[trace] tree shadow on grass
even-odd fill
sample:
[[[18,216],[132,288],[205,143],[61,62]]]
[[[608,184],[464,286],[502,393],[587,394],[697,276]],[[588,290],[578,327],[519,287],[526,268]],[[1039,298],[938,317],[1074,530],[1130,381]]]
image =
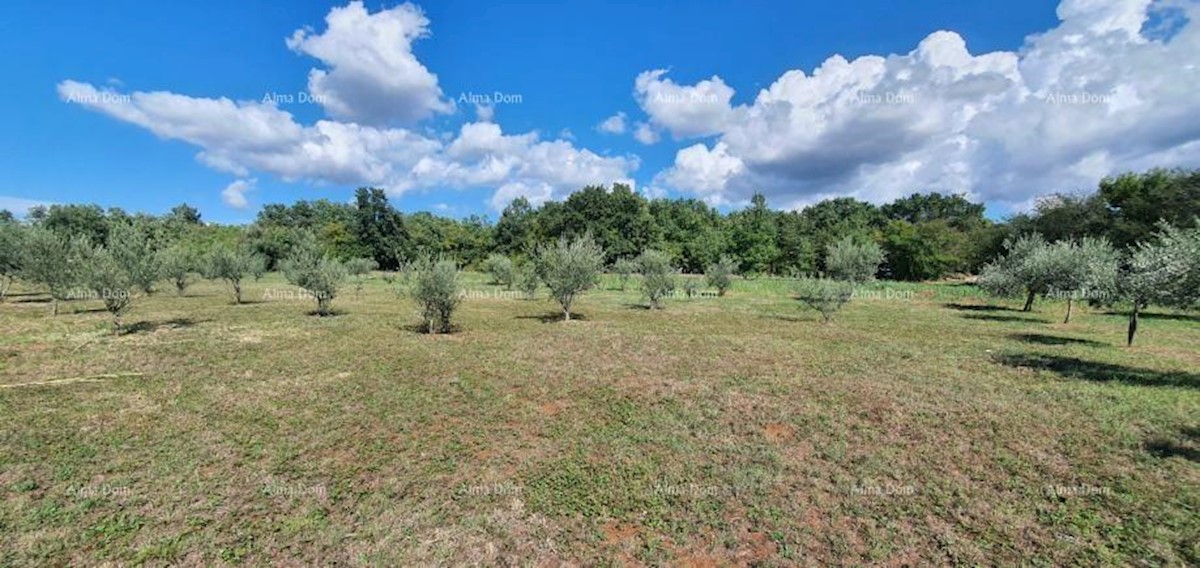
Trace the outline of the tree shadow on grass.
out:
[[[1050,371],[1065,378],[1080,379],[1097,382],[1114,382],[1145,386],[1165,387],[1178,387],[1200,389],[1200,374],[1178,371],[1167,372],[1092,361],[1086,361],[1078,358],[1036,354],[1007,354],[994,357],[997,362],[1011,367]]]
[[[430,333],[428,326],[423,323],[416,323],[414,324],[408,324],[400,325],[399,327],[407,331],[421,335],[430,335],[434,336],[449,335],[454,335],[461,332],[465,329],[459,325],[451,324],[449,331],[433,333]]]
[[[1153,320],[1164,320],[1194,322],[1200,322],[1200,315],[1173,313],[1140,312],[1138,318]],[[1104,315],[1117,316],[1128,318],[1129,312],[1111,311],[1105,311]]]
[[[1032,333],[1022,333],[1020,334],[1010,334],[1008,337],[1019,341],[1041,345],[1051,345],[1055,346],[1068,345],[1083,345],[1095,347],[1107,346],[1104,343],[1092,340],[1074,338]]]
[[[1021,312],[1019,310],[1005,306],[988,305],[953,303],[945,303],[944,307],[960,311],[981,312]]]
[[[122,327],[120,335],[129,335],[153,332],[163,328],[170,329],[183,329],[193,327],[197,324],[212,320],[196,320],[192,318],[172,318],[174,319],[153,322],[149,321],[141,321],[131,324]]]
[[[985,321],[1008,322],[1044,323],[1049,323],[1045,320],[1037,317],[1030,317],[1003,315],[983,314],[963,314],[959,317],[969,319]]]
[[[1159,436],[1147,439],[1143,444],[1144,449],[1153,456],[1161,458],[1179,457],[1192,462],[1200,462],[1200,427],[1186,427],[1180,429],[1178,436],[1174,437]]]
[[[557,311],[536,315],[525,315],[515,316],[514,319],[529,320],[537,320],[543,323],[550,324],[564,321],[562,312]],[[571,321],[589,321],[590,317],[583,313],[571,312]]]

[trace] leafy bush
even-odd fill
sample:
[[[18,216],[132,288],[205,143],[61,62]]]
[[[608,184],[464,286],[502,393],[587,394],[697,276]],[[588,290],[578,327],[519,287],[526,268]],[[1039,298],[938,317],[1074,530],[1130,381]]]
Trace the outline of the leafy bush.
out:
[[[732,286],[733,278],[737,268],[737,262],[733,257],[726,255],[722,255],[718,261],[706,266],[705,275],[708,285],[718,290],[718,296],[724,296],[728,289]]]
[[[280,263],[281,269],[289,283],[305,290],[317,301],[317,315],[322,316],[331,315],[331,304],[347,275],[347,269],[342,263],[319,252],[315,246],[297,246],[290,256]]]
[[[378,268],[378,263],[374,259],[366,258],[351,258],[344,263],[347,273],[355,279],[355,290],[356,296],[361,295],[366,276]]]
[[[847,236],[829,246],[825,262],[826,273],[830,278],[855,283],[864,283],[873,279],[884,259],[883,250],[873,242],[858,242],[852,237]]]
[[[675,269],[672,267],[670,257],[661,251],[653,250],[647,250],[640,255],[637,260],[642,278],[642,290],[649,301],[651,309],[662,309],[662,300],[672,294],[676,287]]]
[[[583,292],[596,285],[604,260],[604,252],[589,234],[569,241],[566,237],[560,237],[556,242],[540,246],[537,251],[538,272],[550,291],[552,296],[562,307],[565,321],[570,319],[570,310],[576,298]]]
[[[506,256],[498,254],[492,254],[487,257],[483,264],[483,270],[492,276],[495,284],[503,285],[506,289],[511,289],[515,278],[514,264],[512,260]]]
[[[796,286],[797,298],[808,307],[819,312],[826,323],[832,321],[834,315],[846,304],[851,300],[854,289],[854,283],[826,278],[818,278],[806,277],[798,280]]]
[[[613,263],[612,270],[618,276],[619,288],[622,292],[625,290],[629,279],[633,273],[638,272],[638,263],[634,260],[627,258],[619,258]]]
[[[110,234],[109,247],[97,246],[86,252],[81,284],[104,303],[105,309],[113,316],[114,334],[118,334],[121,329],[121,317],[132,304],[134,293],[141,287],[135,277],[140,266],[129,264],[129,257],[118,252],[121,248],[136,247],[134,243],[120,241],[126,237],[115,238]]]
[[[459,275],[458,268],[454,261],[444,258],[435,258],[429,256],[419,259],[410,265],[412,280],[410,295],[417,304],[426,329],[428,333],[449,333],[452,329],[452,314],[460,302]]]
[[[525,262],[517,271],[515,284],[518,289],[523,292],[526,298],[531,299],[536,298],[538,289],[540,285],[540,278],[534,265],[530,262]]]
[[[700,281],[694,278],[682,278],[682,287],[687,298],[693,298],[698,295],[701,287]]]
[[[106,247],[116,258],[117,263],[125,270],[137,289],[146,294],[152,294],[156,283],[162,278],[162,271],[158,257],[147,234],[153,229],[140,222],[130,223],[114,222],[110,228]]]

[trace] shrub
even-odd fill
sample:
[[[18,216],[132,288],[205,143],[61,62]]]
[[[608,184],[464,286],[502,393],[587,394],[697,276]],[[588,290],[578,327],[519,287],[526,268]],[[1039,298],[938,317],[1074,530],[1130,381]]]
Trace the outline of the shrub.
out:
[[[331,304],[347,275],[347,269],[341,262],[319,252],[315,246],[298,246],[290,256],[281,262],[280,266],[288,282],[307,291],[317,302],[317,315],[326,316],[331,314]]]
[[[374,259],[366,258],[351,258],[344,263],[347,273],[355,279],[355,290],[356,296],[360,296],[363,289],[366,276],[378,268],[378,263]]]
[[[825,278],[817,278],[808,277],[799,279],[796,286],[797,298],[808,307],[819,312],[826,323],[832,321],[834,315],[852,298],[854,287],[853,282],[841,281]]]
[[[234,247],[219,245],[211,252],[204,265],[205,276],[211,279],[222,279],[230,285],[234,293],[235,304],[242,304],[242,281],[248,276],[258,274],[265,270],[266,261],[264,257],[252,252],[247,247]]]
[[[427,333],[449,333],[452,328],[452,314],[460,302],[459,277],[458,267],[451,259],[427,257],[419,259],[410,265],[412,280],[410,294],[419,307]]]
[[[638,257],[639,270],[642,276],[642,289],[650,304],[651,309],[662,309],[662,300],[674,292],[676,285],[675,271],[671,264],[670,256],[660,251],[654,250],[647,250]]]
[[[885,256],[881,248],[873,242],[856,242],[853,237],[847,236],[829,246],[825,262],[826,273],[830,278],[855,283],[864,283],[873,280]]]
[[[725,294],[732,285],[733,279],[737,266],[737,262],[733,257],[726,255],[722,255],[718,261],[711,264],[706,267],[705,275],[707,283],[712,287],[716,288],[718,292],[718,296],[724,296]]]
[[[603,249],[588,234],[570,241],[565,237],[560,237],[556,242],[539,246],[537,253],[538,272],[550,291],[552,296],[562,307],[565,321],[570,320],[571,308],[578,295],[596,285],[604,259]]]
[[[116,258],[117,263],[124,269],[137,289],[146,294],[152,294],[156,283],[162,278],[162,270],[159,259],[146,233],[149,229],[142,223],[135,224],[116,222],[109,229],[108,243],[107,248]]]
[[[612,268],[613,272],[618,275],[619,288],[621,291],[625,290],[629,279],[633,273],[638,272],[638,263],[634,260],[626,258],[620,258],[615,261]]]
[[[520,291],[523,292],[527,299],[532,299],[536,298],[538,289],[540,285],[540,279],[535,266],[530,262],[525,262],[517,271],[515,284]]]
[[[483,264],[483,269],[492,276],[495,284],[503,285],[507,289],[511,289],[515,278],[514,264],[512,260],[506,256],[498,254],[492,254],[487,257]]]
[[[682,287],[687,298],[693,298],[698,295],[701,287],[700,281],[694,278],[683,278],[682,283]]]

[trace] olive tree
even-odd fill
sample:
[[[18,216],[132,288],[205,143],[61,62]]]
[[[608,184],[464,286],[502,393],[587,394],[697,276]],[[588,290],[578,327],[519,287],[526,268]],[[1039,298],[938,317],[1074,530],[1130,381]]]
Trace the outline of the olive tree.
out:
[[[518,290],[524,293],[525,297],[529,299],[536,298],[538,289],[540,286],[540,278],[538,274],[536,266],[531,262],[526,262],[517,269],[516,273],[515,284]]]
[[[665,253],[651,249],[643,252],[637,259],[641,280],[642,291],[648,300],[651,309],[662,309],[662,300],[673,293],[676,287],[675,269],[671,264],[671,258]]]
[[[119,334],[122,326],[122,316],[132,304],[135,293],[141,289],[141,283],[138,279],[140,263],[131,263],[129,251],[138,249],[142,246],[130,235],[110,234],[108,246],[94,246],[84,254],[81,276],[81,285],[87,288],[94,297],[102,301],[106,309],[113,318],[113,335]]]
[[[829,323],[841,308],[851,300],[854,290],[854,283],[819,277],[805,277],[798,280],[796,284],[796,298],[808,307],[820,313],[823,323]]]
[[[162,277],[162,268],[157,255],[147,234],[149,227],[140,222],[131,223],[113,222],[109,229],[108,244],[112,245],[115,241],[119,246],[107,246],[111,253],[117,256],[116,260],[126,271],[137,289],[146,294],[153,294],[155,285]]]
[[[1050,280],[1048,296],[1067,299],[1067,310],[1063,323],[1069,323],[1072,315],[1075,299],[1084,299],[1103,302],[1115,293],[1117,271],[1120,258],[1116,250],[1105,239],[1085,238],[1078,242],[1060,241],[1049,246],[1050,254],[1054,257],[1045,264],[1053,270]]]
[[[846,236],[834,243],[828,247],[825,262],[825,274],[835,280],[847,281],[853,283],[864,283],[873,280],[885,256],[881,247],[872,241],[862,242],[856,241],[852,236]]]
[[[20,277],[24,280],[46,288],[52,300],[52,315],[58,315],[58,302],[70,299],[73,290],[80,285],[84,259],[91,246],[85,237],[68,238],[48,229],[37,227],[28,230],[22,240],[22,248]]]
[[[622,257],[616,260],[612,266],[612,270],[618,277],[619,289],[624,292],[630,277],[639,270],[638,264],[636,260]]]
[[[361,295],[363,289],[366,276],[378,268],[378,263],[374,259],[366,258],[351,258],[344,263],[347,273],[355,279],[355,289],[356,297]]]
[[[1151,305],[1184,309],[1194,307],[1200,300],[1200,228],[1182,229],[1161,224],[1159,231],[1152,241],[1137,244],[1119,278],[1119,292],[1132,304],[1127,331],[1127,345],[1132,345],[1138,328],[1140,311]]]
[[[217,279],[224,280],[233,289],[235,304],[241,304],[243,299],[242,294],[242,283],[244,279],[261,273],[264,269],[266,262],[265,258],[253,252],[248,247],[235,247],[223,245],[218,245],[210,254],[205,263],[205,276],[211,279]]]
[[[427,332],[432,334],[437,333],[449,333],[452,329],[452,315],[460,301],[459,271],[455,262],[450,259],[427,256],[416,260],[410,265],[411,281],[409,293],[418,306]]]
[[[1039,234],[1031,234],[1008,240],[1004,244],[1004,253],[998,258],[984,266],[978,279],[978,285],[988,293],[1003,297],[1019,295],[1025,295],[1024,311],[1031,311],[1037,296],[1047,294],[1060,271],[1061,256]]]
[[[0,221],[0,302],[4,302],[11,285],[19,273],[22,265],[23,237],[24,233],[20,225],[14,222],[8,222]]]
[[[299,246],[279,265],[288,282],[304,290],[317,301],[317,316],[326,316],[331,314],[331,305],[347,275],[347,269],[341,262],[321,253],[316,246]]]
[[[604,260],[604,250],[588,235],[569,240],[561,236],[557,241],[540,246],[536,254],[539,274],[549,289],[552,297],[562,306],[564,321],[569,321],[571,316],[571,307],[578,296],[597,284]]]
[[[177,295],[183,296],[186,290],[193,283],[193,273],[198,271],[199,263],[194,252],[180,243],[158,251],[158,261],[162,276],[170,281],[176,290]]]
[[[502,285],[507,289],[511,289],[515,279],[514,263],[509,257],[498,254],[492,254],[487,257],[483,264],[483,269],[493,277],[494,283]]]
[[[726,255],[722,255],[719,260],[707,266],[705,270],[705,277],[709,286],[716,288],[719,296],[724,296],[731,287],[733,282],[733,277],[736,272],[737,266],[737,262],[733,257]]]

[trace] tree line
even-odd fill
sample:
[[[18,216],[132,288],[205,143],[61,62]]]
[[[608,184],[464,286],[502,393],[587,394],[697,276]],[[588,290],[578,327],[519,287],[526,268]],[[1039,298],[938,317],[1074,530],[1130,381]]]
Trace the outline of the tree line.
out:
[[[198,211],[183,203],[160,217],[89,205],[56,205],[31,209],[24,223],[0,211],[0,276],[5,289],[17,275],[48,290],[54,302],[87,291],[118,316],[135,292],[149,293],[164,278],[182,293],[195,273],[226,281],[240,303],[242,280],[275,270],[314,295],[323,316],[344,279],[377,269],[428,268],[418,273],[445,271],[445,266],[485,268],[501,282],[534,292],[563,264],[550,261],[558,245],[565,260],[592,250],[596,267],[620,274],[622,283],[636,271],[653,308],[674,291],[676,272],[705,273],[711,283],[733,275],[795,275],[804,291],[799,298],[827,315],[849,299],[850,285],[871,279],[928,280],[954,273],[980,273],[980,285],[999,295],[1023,295],[1029,310],[1039,295],[1067,298],[1069,319],[1074,300],[1127,302],[1131,305],[1130,342],[1136,329],[1137,311],[1153,304],[1182,308],[1195,304],[1194,238],[1200,206],[1200,172],[1182,170],[1154,170],[1104,179],[1094,195],[1054,195],[1039,202],[1034,211],[997,223],[984,218],[984,207],[957,195],[915,194],[879,207],[850,198],[829,199],[799,211],[771,210],[761,194],[753,196],[749,207],[726,214],[694,199],[648,199],[623,185],[586,187],[561,202],[551,201],[535,208],[524,197],[513,200],[494,224],[478,215],[457,220],[425,213],[403,214],[391,205],[382,189],[360,188],[351,204],[323,200],[265,205],[255,222],[245,227],[204,224]],[[589,286],[584,282],[565,287],[574,291],[554,292],[569,318],[572,297]],[[577,265],[561,277],[580,277]],[[1165,274],[1163,260],[1178,259]],[[453,309],[433,306],[434,313]]]

